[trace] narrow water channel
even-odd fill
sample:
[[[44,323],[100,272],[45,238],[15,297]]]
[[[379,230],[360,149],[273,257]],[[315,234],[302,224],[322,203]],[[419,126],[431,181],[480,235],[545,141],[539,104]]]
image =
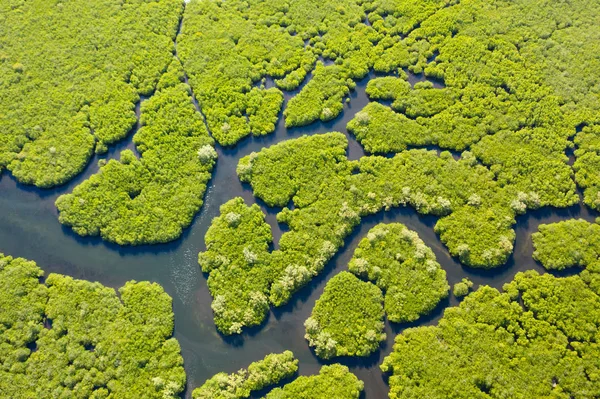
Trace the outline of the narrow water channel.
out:
[[[348,157],[355,160],[365,155],[363,149],[345,129],[347,122],[369,102],[365,90],[369,77],[358,83],[342,115],[329,123],[316,123],[304,128],[286,129],[281,117],[274,134],[258,138],[246,138],[234,148],[217,147],[219,158],[201,211],[181,238],[169,244],[137,247],[121,247],[103,242],[98,238],[81,238],[59,224],[54,202],[60,194],[71,192],[73,188],[98,170],[98,159],[117,158],[123,149],[134,149],[131,139],[134,132],[104,155],[94,157],[84,172],[68,184],[52,190],[42,190],[18,184],[10,175],[4,174],[0,180],[0,250],[6,254],[35,260],[47,273],[56,272],[118,288],[130,280],[148,280],[160,283],[172,297],[175,316],[175,336],[181,344],[188,380],[187,398],[191,397],[191,390],[219,371],[233,372],[273,352],[291,349],[300,360],[300,375],[315,374],[323,363],[314,356],[304,339],[304,322],[329,278],[345,268],[358,242],[378,222],[399,222],[418,232],[427,245],[432,247],[452,285],[467,276],[477,284],[487,284],[499,288],[519,271],[531,269],[544,270],[532,260],[531,233],[536,231],[539,224],[574,218],[583,218],[592,222],[597,215],[580,205],[560,210],[547,208],[532,212],[518,218],[515,252],[506,266],[487,272],[465,268],[453,259],[433,231],[437,217],[419,215],[411,208],[397,209],[365,218],[360,226],[346,241],[346,245],[313,282],[298,293],[289,304],[272,312],[264,325],[233,338],[225,338],[218,334],[213,322],[206,280],[197,263],[197,254],[204,249],[203,237],[213,217],[218,215],[220,204],[240,195],[249,203],[256,202],[249,187],[240,183],[235,172],[238,159],[250,153],[285,140],[301,136],[336,131],[345,132],[349,140]],[[388,386],[378,366],[391,349],[394,337],[408,325],[385,324],[388,338],[379,351],[367,359],[341,359],[365,384],[365,399],[387,398]],[[440,305],[433,314],[410,326],[432,324],[438,320],[445,307],[456,305],[457,301],[453,297]],[[274,218],[278,209],[269,209],[258,201],[273,229],[276,243],[283,231]],[[423,79],[418,76],[411,76],[412,83]],[[286,102],[293,95],[288,92]]]

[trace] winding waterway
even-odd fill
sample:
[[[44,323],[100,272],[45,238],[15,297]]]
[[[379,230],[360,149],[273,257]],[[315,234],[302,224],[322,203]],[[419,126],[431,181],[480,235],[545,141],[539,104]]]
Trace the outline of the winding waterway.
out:
[[[291,349],[300,361],[300,375],[315,374],[323,363],[314,356],[303,337],[303,324],[329,278],[345,268],[359,240],[376,224],[382,222],[400,222],[417,231],[426,244],[432,247],[451,285],[467,276],[477,284],[486,284],[499,288],[519,271],[531,269],[544,270],[532,260],[531,233],[536,231],[539,224],[574,218],[583,218],[592,222],[597,215],[581,205],[559,210],[546,208],[518,217],[515,250],[507,265],[492,271],[479,271],[463,267],[453,259],[433,231],[437,217],[419,215],[411,208],[397,209],[363,218],[363,222],[346,241],[345,246],[312,283],[296,294],[287,306],[272,311],[266,323],[237,337],[225,338],[218,334],[213,322],[210,297],[205,278],[197,263],[197,254],[204,249],[203,237],[213,217],[218,215],[220,204],[240,195],[249,203],[257,202],[248,186],[240,183],[235,172],[238,159],[254,151],[305,134],[314,134],[336,131],[345,132],[349,140],[348,157],[353,160],[365,155],[362,148],[345,130],[346,123],[369,102],[364,90],[368,79],[359,82],[341,116],[328,123],[316,123],[304,128],[286,129],[281,118],[274,134],[263,137],[245,139],[234,148],[217,147],[219,158],[201,211],[180,239],[169,244],[137,247],[122,247],[105,243],[97,238],[81,238],[59,224],[54,202],[60,194],[71,192],[73,188],[98,170],[97,161],[103,158],[117,158],[122,149],[133,149],[132,132],[125,141],[111,148],[108,154],[93,159],[84,172],[68,184],[52,190],[42,190],[18,184],[10,175],[4,174],[0,180],[0,250],[6,254],[35,260],[47,273],[56,272],[118,288],[130,280],[148,280],[160,283],[172,297],[175,316],[175,335],[181,346],[188,378],[186,397],[191,397],[191,390],[219,371],[233,372],[273,352]],[[378,366],[391,349],[394,337],[406,327],[436,323],[445,307],[456,305],[457,301],[452,297],[441,304],[430,316],[410,325],[386,325],[387,339],[378,352],[366,359],[341,359],[365,384],[364,399],[387,398],[388,386]],[[258,201],[272,227],[276,244],[283,232],[275,217],[279,209],[270,209]],[[424,78],[410,75],[411,84]]]

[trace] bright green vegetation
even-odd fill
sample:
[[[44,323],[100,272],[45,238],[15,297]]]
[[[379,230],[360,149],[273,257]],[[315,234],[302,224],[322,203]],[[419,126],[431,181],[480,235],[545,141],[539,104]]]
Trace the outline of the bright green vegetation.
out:
[[[279,2],[245,1],[240,0],[226,1],[199,0],[190,2],[186,9],[182,34],[178,39],[178,49],[195,92],[207,119],[211,131],[216,140],[223,145],[231,145],[249,134],[261,135],[273,132],[282,104],[282,90],[290,91],[296,89],[310,76],[310,80],[289,103],[284,113],[287,126],[302,126],[318,120],[327,121],[339,115],[343,107],[343,101],[355,86],[355,81],[366,76],[370,69],[390,74],[416,63],[423,63],[433,54],[419,42],[406,43],[400,40],[400,34],[407,34],[430,15],[446,5],[446,1],[438,0],[397,2],[340,0]],[[265,89],[263,83],[266,76],[274,78],[276,87]],[[326,66],[319,58],[335,62]],[[373,25],[365,24],[367,16]]]
[[[600,210],[600,176],[597,171],[600,170],[600,125],[585,126],[575,137],[575,143],[578,147],[574,152],[577,158],[573,166],[574,170],[576,171],[575,175],[578,185],[584,189],[584,201],[587,205],[596,210]]]
[[[472,281],[471,280],[467,278],[463,278],[460,282],[456,283],[453,288],[453,292],[454,296],[458,297],[458,298],[466,296],[474,285]]]
[[[208,380],[200,387],[195,389],[192,394],[192,399],[239,399],[248,398],[252,391],[257,391],[269,386],[277,384],[282,380],[290,378],[295,375],[298,369],[298,362],[291,351],[286,351],[280,354],[271,354],[266,356],[263,360],[252,363],[247,369],[243,369],[230,375],[223,373],[217,374]]]
[[[272,239],[270,226],[264,221],[264,215],[257,204],[247,207],[242,199],[238,197],[220,206],[221,215],[214,219],[205,236],[207,250],[199,254],[199,262],[204,273],[209,273],[208,286],[214,299],[212,305],[216,326],[222,333],[227,335],[241,332],[241,327],[259,325],[265,318],[269,309],[269,290],[277,274],[276,270],[270,270],[268,246]]]
[[[515,215],[543,203],[535,193],[514,192],[514,187],[501,187],[494,179],[493,173],[478,163],[469,152],[456,162],[448,152],[437,155],[435,151],[417,150],[404,151],[391,158],[372,156],[349,162],[344,154],[348,143],[341,133],[331,133],[283,142],[241,159],[238,165],[238,174],[241,180],[251,184],[255,195],[271,206],[286,206],[291,199],[296,207],[292,210],[285,208],[278,216],[278,221],[291,227],[281,238],[277,259],[283,256],[288,257],[286,264],[297,264],[300,259],[308,270],[319,272],[321,262],[322,248],[333,248],[332,255],[343,244],[343,240],[360,221],[360,217],[393,207],[410,205],[421,213],[441,216],[435,228],[453,255],[460,257],[461,262],[474,267],[492,268],[504,264],[512,250],[515,235],[512,226],[515,222]],[[565,202],[571,203],[577,199],[572,182],[558,188],[564,191]]]
[[[3,397],[18,398],[132,398],[152,398],[161,399],[176,398],[183,391],[186,379],[178,342],[173,337],[173,316],[170,298],[158,284],[131,281],[119,290],[120,299],[113,288],[56,274],[50,274],[44,284],[39,282],[44,273],[34,262],[0,255],[0,391]]]
[[[446,274],[437,261],[433,252],[419,237],[417,233],[408,229],[404,225],[397,223],[377,225],[370,230],[365,238],[361,240],[349,264],[349,270],[361,278],[365,278],[376,283],[385,293],[385,311],[389,320],[393,322],[411,322],[432,311],[438,303],[448,295],[449,288],[446,278]]]
[[[0,7],[0,171],[8,168],[19,181],[41,187],[51,187],[68,181],[83,169],[94,151],[104,152],[108,145],[124,138],[136,122],[134,109],[140,95],[150,94],[172,58],[173,44],[183,7],[180,0],[151,1],[145,0],[91,2],[86,0],[77,0],[64,2],[34,0],[30,1],[3,1]]]
[[[327,366],[323,366],[318,375],[310,376],[301,376],[292,382],[281,388],[277,388],[270,392],[264,399],[358,399],[364,387],[364,383],[348,370],[348,368],[339,364],[335,364]]]
[[[366,151],[373,153],[400,152],[406,150],[408,144],[415,146],[427,144],[425,133],[423,128],[415,121],[401,114],[393,112],[390,108],[379,103],[373,102],[367,105],[364,109],[357,114],[355,118],[348,123],[347,128],[350,133],[354,134],[359,142],[365,147]]]
[[[222,145],[231,145],[249,134],[262,135],[273,132],[283,101],[282,91],[276,88],[267,89],[255,86],[267,75],[278,79],[277,84],[290,89],[297,87],[312,68],[315,61],[314,55],[304,50],[304,42],[301,36],[293,36],[279,25],[285,20],[290,24],[292,18],[284,16],[291,6],[299,15],[302,5],[297,2],[290,4],[278,2],[249,2],[235,1],[192,1],[187,5],[182,32],[178,39],[178,51],[213,137]]]
[[[549,224],[539,226],[539,232],[532,234],[533,243],[535,250],[533,254],[534,259],[538,260],[546,269],[555,270],[561,270],[572,267],[581,267],[595,270],[599,270],[600,266],[599,255],[600,257],[600,225],[580,219],[570,220]]]
[[[351,162],[346,158],[347,140],[342,133],[328,133],[286,141],[239,159],[237,170],[240,180],[250,184],[255,195],[271,206],[284,207],[277,217],[278,222],[288,225],[289,230],[282,235],[278,250],[267,252],[272,236],[258,208],[253,208],[257,216],[249,227],[231,227],[225,218],[227,213],[245,213],[244,206],[237,210],[223,211],[207,235],[208,259],[199,262],[208,273],[218,265],[225,265],[217,275],[230,276],[213,280],[213,309],[229,323],[216,322],[223,333],[240,333],[241,327],[259,324],[268,310],[267,300],[276,307],[287,303],[293,294],[318,274],[343,244],[345,239],[360,222],[361,217],[399,206],[413,206],[419,213],[440,216],[435,229],[452,254],[466,265],[482,268],[492,268],[504,264],[513,250],[515,217],[529,209],[548,204],[549,198],[533,192],[525,193],[511,185],[503,186],[496,181],[493,172],[477,162],[473,154],[466,152],[456,161],[450,153],[421,150],[404,151],[391,158],[369,156]],[[562,194],[561,206],[577,201],[574,184],[570,179],[552,189]],[[421,312],[407,309],[393,311],[388,304],[390,315],[400,321],[416,319]],[[448,292],[446,282],[434,286],[436,292]],[[240,233],[232,246],[226,237]],[[255,250],[247,249],[254,241],[260,244]],[[238,273],[238,264],[243,264],[246,272]],[[210,245],[211,241],[220,236],[218,245]],[[430,310],[430,303],[424,304],[423,312]],[[392,283],[384,280],[381,289]],[[248,301],[253,291],[254,301]],[[291,200],[294,208],[288,208]]]
[[[341,356],[367,356],[376,350],[381,342],[387,338],[383,332],[384,324],[383,294],[378,287],[368,282],[361,281],[351,273],[343,271],[328,281],[323,293],[316,303],[309,318],[305,321],[306,333],[305,337],[318,356],[325,359]]]
[[[367,93],[372,100],[392,101],[391,107],[371,103],[348,124],[348,128],[370,153],[398,152],[412,146],[434,145],[458,151],[468,150],[494,173],[501,186],[513,186],[515,192],[532,193],[539,197],[541,205],[564,206],[575,202],[571,188],[571,171],[564,153],[572,144],[569,140],[576,132],[577,127],[585,126],[575,139],[577,145],[575,170],[578,184],[585,189],[585,202],[596,209],[600,205],[600,179],[596,172],[600,166],[599,125],[600,62],[593,54],[597,54],[600,35],[595,27],[600,20],[600,8],[597,3],[590,7],[587,1],[562,2],[521,0],[509,2],[501,0],[495,1],[467,0],[453,3],[430,14],[400,41],[399,45],[417,50],[419,56],[408,61],[408,69],[445,82],[445,88],[434,88],[430,82],[418,83],[412,89],[401,71],[399,77],[387,76],[369,81]],[[402,6],[390,2],[386,23],[397,9]],[[405,7],[412,11],[418,10],[416,6],[408,2]],[[438,55],[428,63],[423,61],[432,53]],[[405,53],[399,60],[408,60]]]
[[[194,107],[188,86],[183,83],[183,71],[178,60],[174,58],[168,70],[160,79],[157,92],[141,106],[141,128],[132,139],[141,155],[139,160],[130,150],[122,151],[120,161],[111,160],[100,168],[99,172],[75,188],[72,193],[59,197],[56,202],[60,222],[73,228],[76,233],[85,236],[102,236],[105,240],[121,244],[135,245],[167,242],[178,238],[202,206],[203,198],[217,155],[213,147],[213,139],[209,136],[201,116]]]
[[[529,272],[517,274],[513,282],[505,285],[503,294],[485,285],[465,298],[458,307],[448,308],[437,326],[410,328],[396,338],[393,353],[382,362],[381,369],[392,374],[389,380],[391,399],[428,398],[547,398],[575,399],[596,397],[600,389],[599,339],[600,297],[599,275],[588,273],[587,278],[580,276],[561,278]]]

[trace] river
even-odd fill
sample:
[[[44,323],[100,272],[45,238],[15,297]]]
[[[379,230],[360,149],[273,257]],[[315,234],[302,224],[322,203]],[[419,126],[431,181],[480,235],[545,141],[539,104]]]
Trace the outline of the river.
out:
[[[281,118],[274,134],[258,138],[246,138],[234,148],[217,147],[219,158],[207,191],[202,209],[180,239],[168,244],[136,247],[121,247],[103,242],[100,238],[82,238],[59,224],[54,203],[58,195],[71,192],[73,188],[98,170],[98,159],[117,158],[121,150],[133,147],[131,140],[133,133],[103,156],[95,156],[84,171],[68,184],[55,189],[43,190],[19,184],[6,172],[0,180],[0,252],[33,260],[48,273],[56,272],[118,288],[131,279],[158,282],[172,296],[175,319],[174,335],[181,345],[188,381],[186,397],[191,397],[191,391],[217,372],[233,372],[273,352],[291,349],[300,361],[300,375],[316,374],[323,363],[312,353],[304,339],[304,323],[329,278],[344,269],[360,239],[377,223],[401,222],[417,232],[427,245],[431,246],[452,285],[467,276],[477,285],[486,284],[499,288],[519,271],[531,269],[544,271],[532,258],[531,233],[537,231],[538,225],[573,218],[583,218],[592,222],[598,214],[581,205],[563,209],[541,209],[519,217],[516,229],[517,234],[514,254],[506,266],[490,271],[482,271],[465,268],[452,258],[433,230],[437,217],[419,215],[411,208],[396,209],[364,218],[362,223],[347,240],[342,249],[311,284],[304,288],[284,307],[273,310],[264,324],[232,339],[218,334],[213,322],[210,296],[206,280],[197,263],[197,253],[205,249],[203,238],[213,218],[218,215],[220,205],[233,197],[242,196],[248,204],[256,202],[249,187],[240,183],[235,172],[238,159],[254,151],[305,134],[315,134],[333,131],[345,132],[349,140],[348,157],[353,160],[365,155],[362,148],[345,129],[347,122],[369,102],[365,92],[368,77],[358,83],[342,115],[328,123],[316,123],[304,128],[286,129]],[[386,325],[387,340],[375,354],[365,359],[341,359],[365,384],[364,399],[387,398],[388,386],[378,366],[386,355],[391,351],[394,337],[406,327],[433,324],[440,318],[445,307],[457,305],[456,299],[452,297],[445,301],[429,316],[409,325]],[[283,231],[276,221],[277,209],[270,209],[258,201],[272,227],[276,244]],[[410,75],[411,84],[424,78]],[[292,94],[285,94],[288,101]]]

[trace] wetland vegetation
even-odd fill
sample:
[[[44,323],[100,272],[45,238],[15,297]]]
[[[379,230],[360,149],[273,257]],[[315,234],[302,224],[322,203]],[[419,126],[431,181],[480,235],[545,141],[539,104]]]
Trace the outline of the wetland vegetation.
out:
[[[397,323],[412,322],[432,311],[440,301],[448,296],[449,286],[446,278],[446,274],[437,261],[433,252],[419,237],[417,233],[398,223],[380,224],[371,229],[358,245],[349,264],[349,270],[358,276],[373,282],[385,292],[385,312],[389,320]]]
[[[390,398],[519,397],[590,398],[598,393],[600,231],[597,223],[577,219],[541,224],[532,237],[535,258],[546,270],[580,273],[566,278],[530,271],[518,274],[501,292],[482,283],[502,274],[515,249],[519,218],[555,212],[550,208],[573,208],[581,202],[594,211],[600,210],[600,29],[600,5],[589,1],[475,0],[267,0],[182,0],[30,1],[11,0],[0,3],[0,173],[11,173],[13,180],[53,191],[59,222],[80,236],[95,236],[118,245],[162,244],[179,239],[201,209],[221,158],[233,162],[239,182],[215,181],[213,186],[244,183],[216,196],[204,236],[205,250],[193,247],[210,292],[215,326],[224,337],[264,324],[272,306],[294,311],[308,300],[292,301],[296,294],[321,276],[324,288],[302,330],[318,358],[369,357],[386,338],[385,314],[392,323],[416,323],[448,296],[451,280],[456,307],[448,307],[435,326],[402,329],[380,368],[389,374]],[[170,297],[157,283],[128,281],[120,290],[51,272],[47,278],[33,262],[0,254],[0,391],[11,397],[172,398],[181,396],[187,382],[179,344],[173,337],[174,320]],[[195,398],[245,398],[258,391],[270,398],[358,398],[365,386],[345,365],[332,364],[264,394],[262,390],[295,376],[299,363],[290,351],[270,355],[233,374],[218,373],[190,393]],[[415,210],[441,240],[439,249],[401,223],[378,223],[361,239],[345,270],[328,279],[328,266],[365,220],[406,206]],[[99,163],[97,172],[85,174],[64,192],[61,188],[129,134],[135,146]],[[370,102],[351,111],[356,88],[362,84]],[[445,252],[466,267],[449,279]],[[347,135],[330,129],[344,112]],[[367,153],[351,157],[355,139]],[[304,135],[316,121],[322,134]],[[5,228],[18,235],[18,220]],[[247,187],[256,199],[241,199]]]
[[[599,381],[595,377],[599,370],[597,359],[599,351],[597,340],[599,332],[597,322],[600,309],[600,293],[596,275],[592,281],[577,275],[565,279],[531,271],[517,274],[513,282],[506,284],[502,293],[485,285],[466,297],[458,307],[447,308],[437,326],[409,328],[396,337],[393,352],[382,362],[381,369],[390,374],[390,398],[440,398],[506,397],[535,397],[580,398],[593,397],[600,389]]]
[[[311,315],[305,322],[306,333],[305,337],[318,356],[325,359],[343,356],[367,356],[376,350],[379,346],[381,341],[385,341],[384,322],[383,296],[381,290],[371,283],[362,281],[349,272],[343,271],[329,280],[322,295],[317,301]]]
[[[192,399],[239,399],[248,398],[253,391],[257,391],[278,383],[283,380],[288,379],[295,375],[298,369],[298,362],[291,351],[286,351],[280,354],[271,354],[266,356],[263,360],[255,362],[249,365],[247,369],[242,369],[235,373],[228,375],[225,373],[220,373],[212,377],[208,380],[200,387],[195,389],[192,394]]]
[[[163,399],[176,398],[184,390],[186,379],[179,343],[173,337],[174,317],[171,307],[171,299],[158,284],[132,281],[119,289],[119,297],[115,290],[102,285],[52,273],[40,284],[44,273],[33,261],[0,255],[0,391],[4,397],[38,398],[43,397],[104,398],[150,398]]]

